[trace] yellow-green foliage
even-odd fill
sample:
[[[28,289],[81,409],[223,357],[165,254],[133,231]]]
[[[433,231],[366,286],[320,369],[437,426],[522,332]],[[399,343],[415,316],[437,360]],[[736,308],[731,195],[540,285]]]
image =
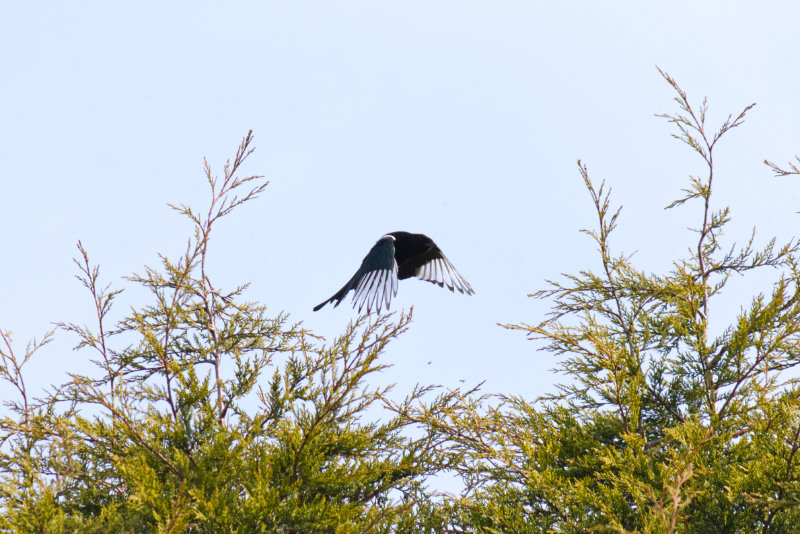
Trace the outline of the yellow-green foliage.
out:
[[[714,150],[719,140],[741,124],[752,105],[711,132],[706,123],[706,103],[694,108],[673,79],[661,73],[677,94],[678,113],[664,116],[677,130],[674,136],[699,155],[704,170],[669,207],[696,208],[696,234],[687,257],[674,259],[670,272],[652,274],[637,267],[629,256],[613,252],[611,238],[619,220],[604,183],[596,188],[584,163],[578,166],[597,215],[597,228],[585,231],[597,248],[599,258],[534,295],[551,303],[551,315],[535,322],[504,325],[528,336],[556,358],[558,370],[569,378],[550,395],[532,402],[523,395],[491,396],[477,390],[444,390],[420,384],[401,402],[369,383],[387,343],[407,329],[412,316],[361,316],[329,345],[265,306],[244,300],[245,285],[228,291],[213,284],[206,262],[212,229],[236,207],[257,197],[267,185],[260,176],[238,177],[239,168],[251,151],[249,134],[219,179],[206,167],[211,199],[207,208],[173,207],[192,222],[195,230],[184,253],[128,279],[148,291],[149,300],[111,325],[108,315],[119,292],[104,285],[80,242],[77,264],[98,318],[94,327],[63,323],[59,329],[77,336],[78,348],[95,359],[93,375],[75,375],[43,398],[33,398],[25,386],[25,366],[52,337],[52,332],[19,354],[7,333],[2,333],[0,372],[6,409],[0,421],[0,532],[282,532],[286,533],[413,532],[617,532],[621,533],[798,532],[800,521],[800,392],[792,371],[800,361],[800,277],[797,241],[756,247],[752,235],[740,246],[723,243],[722,231],[731,216],[727,208],[714,206]],[[742,301],[737,319],[713,336],[708,324],[729,277],[772,268],[778,280],[750,301]],[[458,476],[464,489],[456,496],[436,492],[437,475]],[[796,174],[796,165],[786,171],[768,162],[779,175]]]
[[[45,399],[33,401],[25,388],[23,368],[41,343],[18,358],[7,334],[3,336],[3,379],[16,387],[19,399],[2,421],[4,437],[0,469],[0,530],[23,532],[385,532],[419,500],[421,477],[432,470],[436,452],[429,438],[404,436],[405,420],[393,415],[376,422],[364,412],[378,406],[384,392],[369,386],[369,376],[385,366],[378,359],[387,343],[407,328],[411,315],[360,317],[330,346],[264,306],[243,300],[244,286],[227,292],[213,284],[206,267],[209,238],[216,223],[240,204],[254,199],[268,185],[258,176],[239,178],[236,171],[251,151],[249,134],[219,180],[205,167],[211,195],[207,217],[186,206],[174,207],[193,222],[195,231],[184,254],[176,260],[163,257],[161,265],[129,278],[149,291],[151,301],[110,326],[107,319],[118,291],[100,285],[99,272],[79,243],[80,280],[89,291],[97,313],[96,327],[62,323],[61,328],[78,336],[79,348],[94,355],[96,375],[77,375]]]
[[[704,170],[701,178],[693,177],[683,195],[667,207],[697,207],[696,239],[689,243],[689,257],[675,259],[670,273],[649,273],[638,268],[629,256],[613,253],[611,239],[621,211],[612,209],[605,183],[596,188],[584,163],[578,164],[597,216],[597,228],[585,231],[598,249],[599,268],[566,275],[533,296],[551,301],[551,315],[538,323],[505,325],[525,334],[557,357],[557,369],[569,377],[557,392],[533,402],[518,396],[449,395],[436,409],[420,404],[408,417],[435,430],[468,488],[461,496],[445,501],[446,523],[455,531],[500,532],[617,532],[622,533],[797,532],[800,527],[800,416],[800,393],[792,370],[800,361],[800,278],[797,240],[778,247],[774,239],[758,250],[751,235],[743,245],[722,244],[721,231],[730,218],[728,208],[715,209],[712,194],[716,177],[713,156],[717,141],[741,124],[752,105],[725,121],[715,133],[706,125],[706,103],[693,109],[686,95],[668,75],[661,73],[677,94],[678,114],[663,116],[678,129],[675,136],[700,156]],[[738,319],[716,336],[709,335],[709,320],[730,276],[766,268],[776,271],[777,282],[750,301],[742,301]]]

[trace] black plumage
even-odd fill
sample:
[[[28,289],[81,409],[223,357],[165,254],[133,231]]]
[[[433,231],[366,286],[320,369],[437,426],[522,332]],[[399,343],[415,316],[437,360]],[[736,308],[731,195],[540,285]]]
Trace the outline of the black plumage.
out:
[[[384,302],[388,310],[391,297],[397,294],[398,280],[416,277],[449,289],[470,295],[474,293],[468,282],[461,276],[435,243],[425,235],[399,231],[389,233],[379,239],[363,260],[359,269],[347,283],[329,299],[316,306],[314,312],[331,302],[335,302],[334,307],[338,306],[350,290],[354,290],[354,307],[358,306],[359,313],[365,305],[368,312],[375,307],[379,313]]]

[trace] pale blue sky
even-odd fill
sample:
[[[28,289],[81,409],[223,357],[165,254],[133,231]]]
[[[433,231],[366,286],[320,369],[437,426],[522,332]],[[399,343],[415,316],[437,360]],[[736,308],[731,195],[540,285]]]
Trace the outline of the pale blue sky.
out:
[[[212,275],[220,286],[251,282],[248,297],[284,311],[319,334],[332,337],[356,314],[348,304],[314,313],[311,308],[337,290],[352,274],[376,239],[388,231],[404,230],[429,234],[475,289],[474,297],[455,295],[419,281],[402,281],[392,309],[416,305],[412,329],[390,348],[385,360],[395,365],[380,378],[406,393],[417,382],[457,386],[486,380],[486,390],[534,397],[553,388],[552,359],[518,334],[496,327],[497,322],[539,322],[548,308],[525,296],[560,274],[596,266],[594,247],[578,230],[595,222],[574,161],[583,158],[596,182],[606,177],[623,209],[615,245],[659,273],[692,244],[686,226],[697,225],[697,206],[663,212],[691,174],[703,172],[699,160],[671,138],[668,123],[653,114],[676,111],[671,90],[657,73],[656,64],[674,76],[696,103],[708,94],[713,124],[757,101],[745,125],[718,147],[717,203],[731,205],[735,219],[727,235],[743,239],[754,225],[762,235],[787,238],[796,232],[800,202],[798,181],[772,178],[762,159],[784,163],[800,152],[800,3],[790,2],[675,1],[656,6],[649,2],[311,2],[280,2],[6,2],[0,10],[0,152],[2,190],[0,285],[0,328],[13,331],[18,349],[57,321],[92,322],[90,298],[74,278],[75,243],[80,239],[116,288],[132,288],[122,277],[157,262],[157,253],[177,256],[188,238],[188,224],[165,206],[169,202],[206,206],[207,192],[201,169],[204,155],[218,172],[249,129],[254,129],[257,149],[245,171],[266,175],[272,182],[262,197],[223,222],[214,238]],[[35,386],[63,380],[65,371],[87,371],[88,353],[71,352],[72,338],[61,333],[31,367]],[[121,297],[115,316],[142,302],[140,292],[132,291]],[[744,293],[761,287],[738,285]]]

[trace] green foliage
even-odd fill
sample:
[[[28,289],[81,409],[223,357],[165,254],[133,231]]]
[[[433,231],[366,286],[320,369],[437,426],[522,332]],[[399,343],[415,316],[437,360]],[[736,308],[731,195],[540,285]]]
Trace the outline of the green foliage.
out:
[[[213,285],[207,262],[212,231],[223,217],[262,194],[267,184],[260,176],[239,177],[239,169],[252,151],[249,133],[219,179],[204,167],[211,195],[207,211],[173,205],[195,228],[183,254],[127,279],[146,290],[150,300],[113,323],[109,317],[120,291],[100,284],[100,273],[79,241],[78,279],[87,288],[96,317],[94,326],[62,323],[60,329],[78,337],[77,349],[93,358],[94,374],[77,374],[39,399],[32,397],[25,384],[26,365],[54,336],[51,331],[18,354],[8,332],[0,332],[0,379],[10,386],[0,427],[0,532],[516,532],[616,532],[621,533],[796,532],[800,521],[800,389],[795,368],[800,361],[800,245],[794,240],[779,246],[774,238],[758,248],[754,233],[742,244],[726,245],[722,234],[732,215],[727,207],[714,206],[716,144],[742,123],[752,104],[713,131],[706,124],[707,101],[695,108],[673,78],[661,73],[677,94],[678,113],[662,115],[676,130],[675,137],[700,156],[703,170],[667,208],[696,209],[696,230],[687,257],[675,258],[668,273],[649,273],[612,248],[611,238],[621,218],[604,183],[595,185],[585,164],[577,162],[597,217],[597,227],[584,231],[598,249],[597,267],[568,274],[532,296],[551,302],[551,314],[540,322],[503,325],[526,335],[556,357],[557,369],[568,378],[551,394],[532,402],[520,395],[489,396],[476,389],[448,391],[418,384],[402,401],[369,384],[373,373],[385,368],[380,358],[388,343],[409,328],[411,314],[358,317],[330,344],[262,305],[245,300],[246,285],[226,291]],[[731,276],[772,268],[776,282],[748,302],[728,292]],[[453,496],[430,489],[441,475],[456,475],[464,490]],[[766,162],[778,176],[798,173],[795,164],[787,170]],[[725,326],[732,299],[737,299],[738,315]]]
[[[29,400],[22,368],[50,337],[30,347],[23,358],[16,357],[9,335],[4,334],[2,377],[16,388],[22,402],[11,401],[9,414],[1,420],[3,432],[0,530],[26,532],[384,532],[419,500],[421,476],[435,469],[436,452],[428,435],[411,439],[403,431],[407,423],[397,416],[374,422],[366,411],[377,410],[386,391],[370,387],[368,377],[386,366],[378,360],[387,343],[407,329],[412,315],[360,317],[329,346],[280,314],[271,315],[265,306],[243,300],[246,285],[226,292],[213,285],[206,265],[212,230],[221,218],[259,195],[268,184],[257,176],[238,178],[238,170],[251,152],[249,134],[218,180],[205,165],[211,196],[209,210],[202,214],[185,205],[173,208],[193,222],[195,233],[177,261],[162,256],[160,268],[150,268],[128,280],[147,289],[151,301],[110,326],[108,316],[120,291],[103,287],[84,247],[79,243],[79,279],[91,295],[97,318],[96,327],[64,323],[61,329],[78,335],[78,349],[94,353],[95,376],[77,375],[44,399]],[[420,388],[408,401],[426,393]]]
[[[600,270],[583,269],[532,295],[552,302],[551,315],[540,323],[504,325],[527,335],[557,357],[557,369],[569,378],[556,392],[532,403],[518,396],[452,395],[439,410],[419,405],[408,416],[436,431],[454,460],[467,490],[449,501],[451,526],[456,531],[505,532],[795,532],[800,522],[798,449],[800,445],[800,390],[791,371],[800,361],[800,275],[796,240],[779,247],[774,239],[757,249],[753,234],[744,245],[724,246],[721,235],[731,216],[728,208],[713,208],[715,146],[727,133],[741,125],[752,105],[728,119],[712,135],[706,122],[707,101],[695,109],[673,78],[661,73],[677,94],[678,114],[662,115],[678,130],[674,136],[699,155],[705,169],[668,208],[697,205],[699,220],[688,258],[675,258],[672,271],[662,275],[638,269],[630,256],[614,253],[610,241],[621,212],[613,209],[605,182],[596,188],[585,165],[577,162],[597,216],[597,229],[584,231],[598,248]],[[720,329],[722,319],[712,315],[713,304],[721,301],[730,277],[765,268],[777,270],[777,280],[768,292],[756,295],[729,326]]]

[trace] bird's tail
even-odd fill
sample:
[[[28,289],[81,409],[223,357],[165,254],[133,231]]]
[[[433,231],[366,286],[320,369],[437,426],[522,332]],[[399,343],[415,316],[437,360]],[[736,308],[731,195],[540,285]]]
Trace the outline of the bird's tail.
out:
[[[338,306],[345,297],[350,290],[355,288],[356,275],[354,276],[340,290],[331,297],[325,301],[324,301],[313,308],[313,311],[318,311],[327,304],[335,301],[334,307],[338,307]]]
[[[336,298],[335,296],[334,296],[329,299],[319,304],[313,308],[313,311],[317,311],[319,310],[327,304],[337,299]],[[342,299],[338,299],[334,307],[338,306],[338,305],[341,300]]]

